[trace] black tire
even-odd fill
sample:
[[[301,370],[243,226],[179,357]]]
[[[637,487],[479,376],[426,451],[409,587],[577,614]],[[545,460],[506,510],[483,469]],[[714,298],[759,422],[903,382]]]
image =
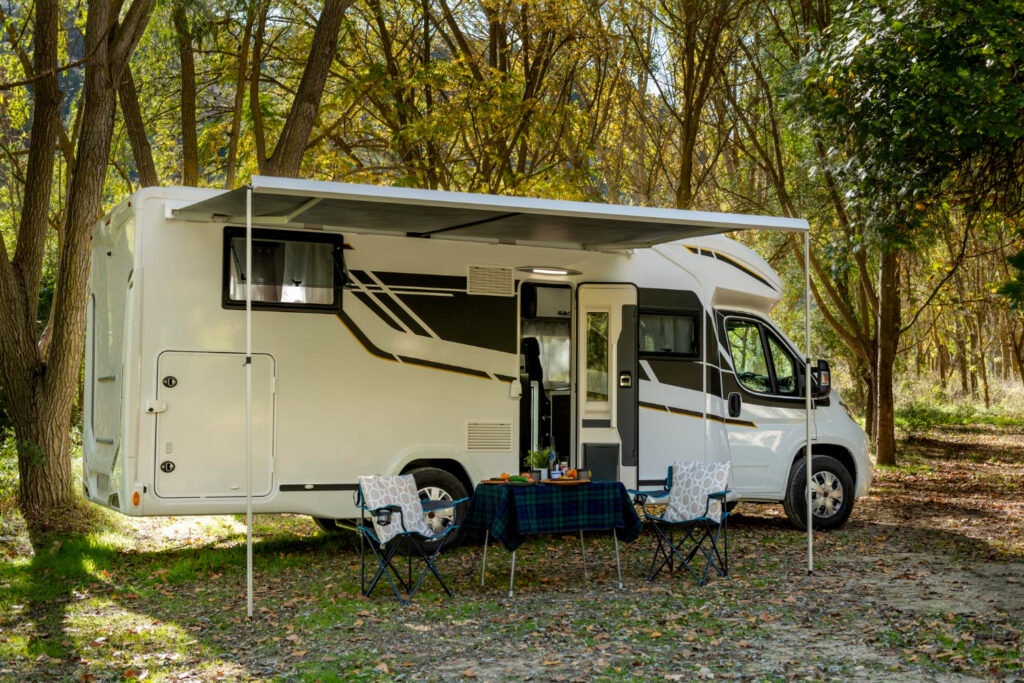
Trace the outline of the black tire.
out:
[[[468,493],[460,480],[448,471],[432,467],[422,467],[405,472],[414,476],[422,500],[457,500],[469,497]],[[466,501],[455,507],[450,516],[443,513],[428,513],[428,523],[437,530],[452,523],[460,526],[465,516],[468,505]],[[455,546],[458,542],[462,529],[460,528],[449,533],[444,542],[446,549]],[[429,554],[436,548],[436,543],[427,543],[424,547]]]
[[[813,477],[822,479],[821,484],[829,488],[829,501],[814,509],[814,530],[832,530],[840,527],[848,520],[854,505],[854,485],[852,475],[843,464],[833,457],[824,455],[816,455],[813,459]],[[804,457],[799,457],[794,464],[790,473],[783,507],[791,523],[800,530],[806,530],[806,465]],[[831,514],[819,514],[819,510],[824,513],[831,511]]]

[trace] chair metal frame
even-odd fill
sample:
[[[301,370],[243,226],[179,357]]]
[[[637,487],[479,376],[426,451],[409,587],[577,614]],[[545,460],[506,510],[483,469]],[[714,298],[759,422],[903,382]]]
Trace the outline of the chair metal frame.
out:
[[[369,597],[378,584],[381,578],[385,578],[402,605],[409,605],[428,574],[432,573],[440,585],[451,598],[455,596],[437,570],[435,562],[449,536],[459,525],[454,523],[446,527],[441,533],[431,537],[407,529],[401,508],[397,505],[386,505],[376,508],[366,506],[361,487],[356,490],[356,505],[360,510],[360,523],[357,527],[360,538],[360,584],[362,595]],[[367,525],[367,512],[382,526],[392,523],[396,512],[402,531],[383,545],[372,528],[372,524]],[[469,499],[465,497],[454,501],[420,501],[424,514],[440,510],[452,509]],[[412,547],[407,552],[407,575],[405,581],[393,562],[395,556],[403,545]],[[378,563],[378,567],[368,585],[366,579],[366,559],[365,550],[368,545]],[[412,583],[412,567],[413,551],[422,559],[425,565],[416,582]],[[428,555],[421,541],[439,541],[435,549]]]
[[[673,521],[647,511],[648,499],[660,499],[669,496],[672,486],[673,467],[669,466],[664,490],[658,491],[628,490],[634,498],[634,503],[640,505],[644,518],[655,532],[657,544],[654,551],[646,580],[651,581],[667,566],[670,572],[677,570],[676,559],[679,564],[678,570],[685,568],[701,586],[706,584],[709,572],[713,568],[719,576],[728,576],[728,517],[730,513],[726,508],[727,497],[731,490],[708,493],[702,516],[688,520]],[[715,499],[721,503],[721,518],[717,521],[710,516],[710,505]],[[698,552],[703,556],[705,563],[700,575],[694,569],[692,563]],[[677,543],[674,534],[677,529],[682,530],[682,536]],[[719,552],[719,537],[723,549]],[[668,529],[667,535],[662,526]]]

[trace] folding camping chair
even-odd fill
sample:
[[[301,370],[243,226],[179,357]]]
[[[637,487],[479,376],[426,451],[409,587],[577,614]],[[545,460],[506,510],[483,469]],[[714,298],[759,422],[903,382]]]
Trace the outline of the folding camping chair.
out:
[[[364,596],[370,595],[382,577],[386,578],[401,603],[408,605],[430,571],[449,596],[454,596],[435,567],[435,561],[450,533],[457,528],[457,523],[450,524],[438,533],[433,532],[425,519],[425,512],[450,509],[469,499],[465,498],[452,501],[421,501],[413,475],[393,476],[360,476],[356,502],[362,514],[358,528],[360,536],[361,589]],[[365,549],[368,545],[378,563],[378,568],[368,585],[366,581]],[[395,567],[393,561],[399,549],[404,549],[408,556],[408,573],[405,581]],[[412,584],[412,557],[416,554],[426,563],[417,581]],[[438,544],[429,555],[424,546],[424,542],[434,542]],[[366,525],[368,512],[373,525]]]
[[[636,503],[642,506],[644,520],[649,522],[655,533],[657,543],[649,570],[648,581],[653,581],[655,576],[667,566],[670,572],[685,567],[700,585],[706,584],[708,573],[712,567],[721,576],[728,576],[728,539],[727,524],[729,512],[724,508],[727,497],[730,463],[709,463],[689,461],[676,463],[669,467],[664,490],[652,492],[630,491]],[[666,499],[666,509],[659,515],[648,512],[648,499]],[[706,563],[700,575],[691,564],[699,552]],[[679,541],[675,541],[676,532],[682,532]],[[721,537],[721,552],[718,544]]]

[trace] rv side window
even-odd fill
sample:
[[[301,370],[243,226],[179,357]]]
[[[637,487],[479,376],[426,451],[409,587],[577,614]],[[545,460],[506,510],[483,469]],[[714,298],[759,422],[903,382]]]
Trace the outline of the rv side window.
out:
[[[696,356],[696,316],[692,314],[673,314],[640,312],[639,317],[639,354],[647,356],[682,356],[691,357]]]
[[[776,382],[776,394],[796,396],[798,389],[796,364],[792,356],[778,340],[770,332],[767,336]]]
[[[247,283],[251,282],[253,307],[298,310],[309,309],[336,310],[340,305],[343,242],[341,236],[321,235],[308,236],[284,231],[254,230],[252,244],[252,272],[250,278],[246,272],[246,243],[244,230],[227,227],[225,235],[225,278],[224,305],[228,307],[244,306]]]
[[[590,402],[607,402],[609,398],[608,381],[608,332],[609,312],[587,312],[586,368],[586,399]]]
[[[727,335],[737,380],[746,388],[761,393],[771,393],[771,380],[761,334],[760,325],[750,320],[735,318],[729,318],[726,323]]]

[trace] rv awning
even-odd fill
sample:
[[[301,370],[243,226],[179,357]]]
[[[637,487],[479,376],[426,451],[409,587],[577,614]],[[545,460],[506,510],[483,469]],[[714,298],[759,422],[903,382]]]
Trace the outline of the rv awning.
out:
[[[258,176],[252,176],[252,216],[255,223],[363,233],[379,233],[410,236],[552,246],[581,249],[625,249],[646,247],[685,238],[750,229],[792,232],[807,232],[807,221],[799,219],[515,197]],[[244,223],[246,188],[242,187],[175,210],[176,217],[192,220]]]

